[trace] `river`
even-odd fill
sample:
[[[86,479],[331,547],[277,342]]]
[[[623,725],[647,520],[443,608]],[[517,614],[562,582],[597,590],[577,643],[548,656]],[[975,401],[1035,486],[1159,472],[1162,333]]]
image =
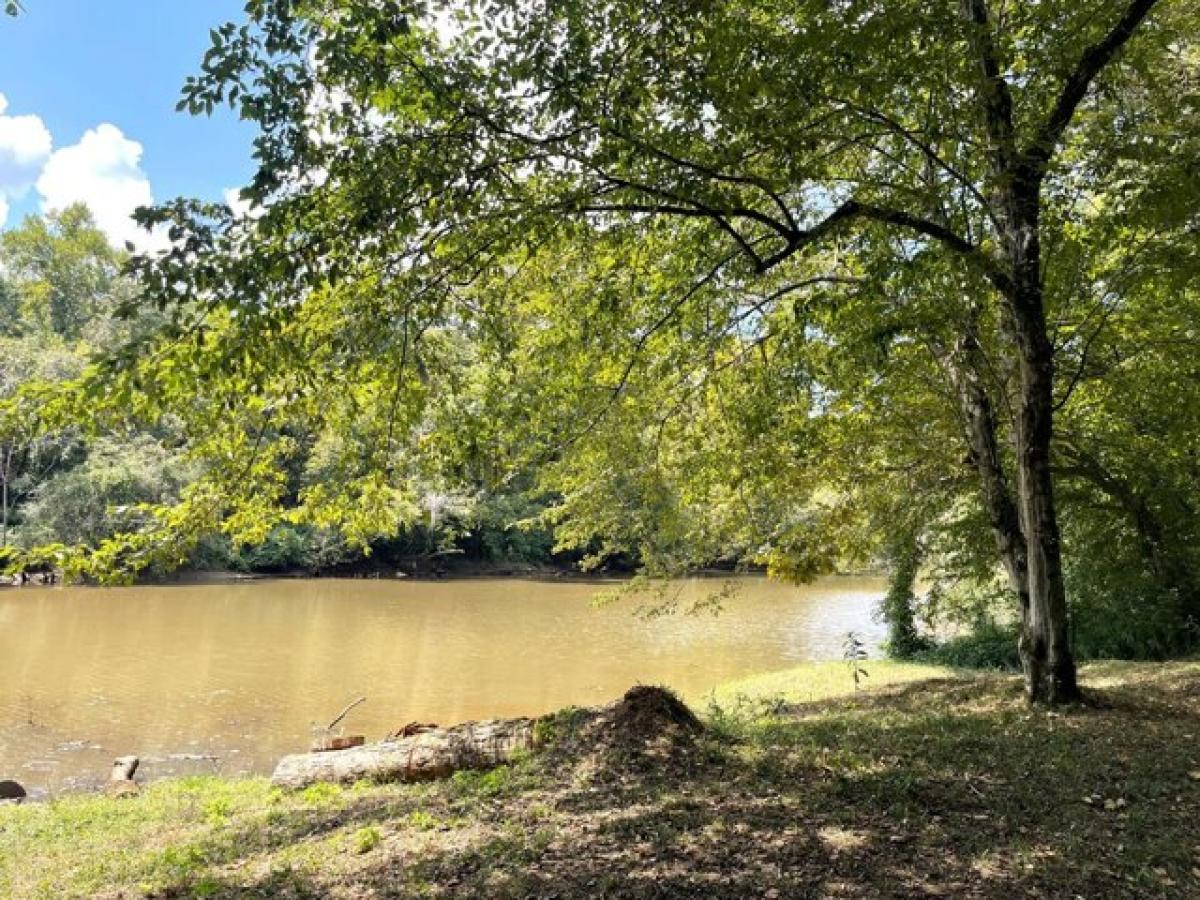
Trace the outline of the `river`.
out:
[[[15,778],[37,797],[93,786],[117,755],[137,754],[148,778],[201,772],[268,773],[279,755],[308,748],[314,723],[326,723],[360,694],[369,698],[347,717],[346,730],[376,739],[410,721],[449,723],[475,718],[541,714],[568,705],[590,705],[614,699],[635,683],[666,684],[694,699],[720,682],[809,660],[839,658],[846,631],[857,631],[874,655],[883,629],[872,617],[884,587],[878,578],[832,577],[801,588],[755,577],[738,577],[721,613],[640,618],[630,598],[597,608],[591,600],[604,585],[574,580],[470,579],[443,581],[296,579],[119,588],[28,588],[0,590],[0,779]],[[697,579],[678,586],[683,608],[721,588],[721,579]]]

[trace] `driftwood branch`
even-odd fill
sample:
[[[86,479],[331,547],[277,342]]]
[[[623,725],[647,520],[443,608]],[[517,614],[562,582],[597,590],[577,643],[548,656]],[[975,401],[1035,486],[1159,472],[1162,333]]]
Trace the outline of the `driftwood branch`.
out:
[[[358,698],[345,707],[338,716],[336,716],[325,728],[326,732],[331,732],[352,710],[363,703],[367,700],[366,695]]]

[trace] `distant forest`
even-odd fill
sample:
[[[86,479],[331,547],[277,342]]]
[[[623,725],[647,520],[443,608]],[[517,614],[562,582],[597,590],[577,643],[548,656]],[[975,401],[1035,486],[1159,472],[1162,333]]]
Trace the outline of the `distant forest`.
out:
[[[19,432],[0,441],[0,547],[38,551],[34,556],[52,560],[72,548],[97,546],[144,523],[147,508],[178,503],[182,490],[198,476],[203,464],[189,457],[183,430],[167,415],[150,428],[124,427],[98,431],[87,422],[45,433],[36,401],[23,401],[24,438]],[[80,378],[92,359],[116,352],[164,325],[165,318],[139,299],[136,283],[123,273],[128,254],[113,248],[82,205],[57,213],[29,218],[0,237],[0,399],[11,398],[35,383],[46,388]],[[405,572],[413,574],[575,565],[581,554],[555,551],[552,526],[538,520],[548,504],[528,495],[528,478],[499,493],[475,485],[426,485],[410,518],[395,523],[394,533],[376,538],[367,546],[350,547],[336,529],[279,522],[260,541],[237,545],[220,533],[203,535],[178,564],[141,571],[143,579],[191,570],[265,573]],[[293,433],[299,450],[289,465],[286,493],[294,499],[306,486],[318,481],[330,443],[319,434]]]

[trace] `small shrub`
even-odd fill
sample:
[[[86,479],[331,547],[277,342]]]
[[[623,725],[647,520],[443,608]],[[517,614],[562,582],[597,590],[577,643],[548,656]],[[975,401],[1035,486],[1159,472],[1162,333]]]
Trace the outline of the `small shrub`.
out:
[[[990,622],[978,626],[970,633],[942,642],[918,654],[917,659],[926,663],[954,668],[1011,671],[1019,670],[1021,666],[1018,650],[1018,640],[1015,628],[1003,626]]]
[[[364,854],[374,849],[381,843],[382,837],[381,833],[377,827],[373,826],[367,826],[357,830],[352,837],[354,847],[356,852],[360,854]]]
[[[535,744],[539,746],[550,746],[565,738],[570,736],[587,716],[587,711],[579,707],[568,707],[539,718],[533,725],[533,736]]]
[[[172,846],[165,849],[158,855],[156,868],[161,872],[166,880],[170,881],[191,882],[200,874],[207,861],[204,853],[199,847],[192,845]]]
[[[207,802],[204,807],[204,819],[211,824],[217,825],[225,823],[231,817],[233,810],[233,804],[228,798],[218,797]]]
[[[219,895],[224,887],[220,881],[212,876],[207,875],[202,877],[191,886],[191,892],[194,897],[201,898],[215,897]]]
[[[843,646],[843,656],[850,669],[856,692],[860,689],[862,680],[869,678],[868,673],[863,664],[867,659],[867,652],[861,640],[853,630],[847,633]]]
[[[734,743],[747,739],[754,725],[765,719],[777,717],[789,706],[786,699],[781,693],[763,697],[752,697],[744,693],[738,692],[731,701],[723,705],[714,698],[710,700],[705,713],[705,721],[710,732],[719,742]]]
[[[439,826],[439,821],[435,816],[424,810],[415,810],[409,813],[405,820],[407,825],[419,831],[428,831],[433,830]]]
[[[467,770],[460,770],[451,777],[451,783],[460,796],[472,796],[486,798],[494,798],[504,793],[511,787],[513,780],[513,769],[509,766],[501,766],[487,771]]]

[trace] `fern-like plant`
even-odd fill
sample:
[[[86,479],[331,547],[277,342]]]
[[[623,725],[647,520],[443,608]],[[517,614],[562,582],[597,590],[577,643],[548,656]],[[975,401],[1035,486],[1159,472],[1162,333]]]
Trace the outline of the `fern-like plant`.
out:
[[[856,693],[860,688],[863,680],[870,676],[863,665],[868,657],[865,646],[855,631],[848,631],[843,644],[843,657],[849,666],[853,679]]]

